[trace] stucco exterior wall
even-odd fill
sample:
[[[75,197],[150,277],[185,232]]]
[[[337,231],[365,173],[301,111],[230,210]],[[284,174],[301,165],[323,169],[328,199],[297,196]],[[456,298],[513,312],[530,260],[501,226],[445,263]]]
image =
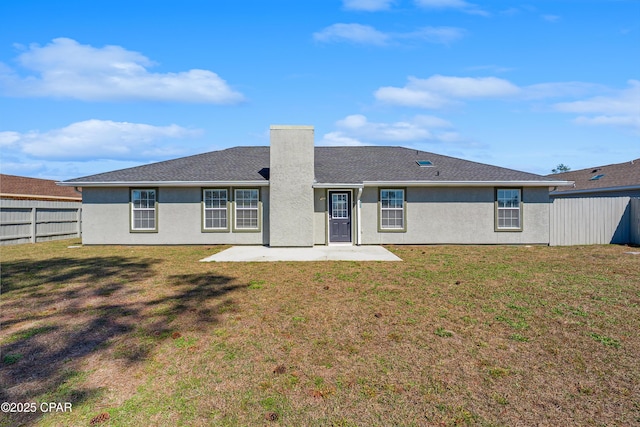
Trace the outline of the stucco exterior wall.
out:
[[[314,191],[314,245],[325,245],[327,242],[327,220],[328,216],[327,211],[328,207],[327,200],[327,189],[320,189],[316,188]]]
[[[84,244],[124,244],[131,245],[192,244],[267,244],[269,239],[269,187],[260,187],[260,198],[262,205],[261,229],[257,232],[252,231],[234,232],[202,232],[202,222],[201,187],[179,188],[158,188],[157,232],[130,232],[130,190],[126,188],[115,188],[89,187],[83,188],[83,231],[82,238]],[[233,220],[233,209],[229,208],[230,220]]]
[[[407,232],[382,232],[378,230],[378,188],[368,187],[363,190],[361,212],[362,234],[362,244],[548,244],[550,207],[547,188],[523,188],[523,231],[511,232],[495,232],[494,188],[406,188],[407,205],[406,210]],[[158,232],[151,233],[130,232],[130,190],[126,188],[83,188],[83,244],[98,244],[157,245],[164,244],[269,244],[270,188],[265,186],[260,188],[260,198],[262,205],[261,230],[257,232],[202,232],[202,221],[201,188],[158,188]],[[312,208],[309,212],[312,219],[312,244],[326,244],[327,234],[326,189],[311,190]],[[230,221],[234,211],[230,208]],[[354,224],[354,243],[356,238]],[[353,215],[357,212],[354,206]]]
[[[295,247],[314,246],[314,194],[312,186],[314,179],[314,131],[312,126],[271,126],[270,159],[270,206],[270,246],[279,247]]]
[[[523,203],[523,231],[495,231],[495,222],[494,187],[465,188],[449,187],[444,188],[430,187],[425,188],[413,187],[406,188],[406,232],[382,232],[378,230],[378,188],[368,187],[362,191],[362,244],[549,244],[549,203],[548,188],[524,188],[522,193]]]

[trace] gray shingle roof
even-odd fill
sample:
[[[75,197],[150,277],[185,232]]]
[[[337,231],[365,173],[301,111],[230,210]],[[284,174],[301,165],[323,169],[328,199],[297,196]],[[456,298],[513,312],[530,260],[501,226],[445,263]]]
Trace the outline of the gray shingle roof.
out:
[[[599,189],[621,188],[633,186],[640,186],[640,158],[629,162],[592,167],[584,169],[549,175],[547,176],[554,179],[574,181],[576,186],[560,187],[553,192],[561,193],[567,191],[586,191],[591,190],[596,191]],[[603,175],[601,178],[594,180],[591,179],[598,175]]]
[[[238,181],[256,181],[268,179],[269,157],[269,147],[237,147],[155,163],[68,180],[63,182],[136,182],[167,181],[177,182]]]
[[[400,147],[362,146],[364,147],[315,147],[315,178],[318,183],[360,183],[367,181],[553,181],[553,178],[416,150]],[[68,180],[64,183],[151,182],[155,181],[162,182],[257,181],[268,180],[269,162],[269,147],[237,147],[100,174]],[[433,167],[421,167],[415,162],[419,160],[428,160],[433,163]]]
[[[543,180],[543,177],[533,174],[421,151],[400,147],[362,146],[364,147],[316,147],[315,173],[317,182],[356,183],[367,181],[536,181]],[[433,166],[429,167],[421,167],[415,162],[419,160],[427,160],[432,162]]]

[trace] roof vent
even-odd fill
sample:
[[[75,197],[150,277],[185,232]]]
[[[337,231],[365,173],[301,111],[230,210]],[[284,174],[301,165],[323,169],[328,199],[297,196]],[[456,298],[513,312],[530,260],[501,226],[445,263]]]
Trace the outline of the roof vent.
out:
[[[421,167],[432,167],[433,165],[433,163],[431,161],[427,160],[417,160],[416,163]]]
[[[591,173],[595,173],[599,171],[601,169],[597,168],[595,169],[593,169]]]
[[[590,178],[589,180],[594,181],[598,180],[606,175],[602,174],[599,174],[597,175],[596,175]]]

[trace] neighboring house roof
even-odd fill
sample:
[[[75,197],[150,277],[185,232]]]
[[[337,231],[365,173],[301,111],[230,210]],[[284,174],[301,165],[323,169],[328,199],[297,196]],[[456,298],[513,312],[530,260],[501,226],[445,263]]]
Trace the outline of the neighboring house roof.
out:
[[[72,188],[56,186],[56,181],[18,176],[12,175],[0,174],[0,197],[4,198],[19,199],[55,200],[68,201],[82,201],[82,196]]]
[[[538,175],[402,147],[363,146],[359,147],[315,147],[315,178],[318,185],[335,183],[360,185],[368,183],[385,182],[405,183],[410,182],[439,184],[469,182],[517,182],[556,185],[563,185],[555,179]],[[267,183],[269,176],[269,146],[254,147],[237,147],[105,173],[63,181],[61,185],[96,185],[169,183],[248,182],[256,184]],[[422,167],[416,162],[426,160],[433,164],[428,167]]]
[[[629,162],[592,167],[573,171],[547,175],[554,179],[574,181],[574,186],[562,187],[555,189],[551,192],[552,195],[565,194],[572,194],[606,192],[632,190],[640,190],[640,159],[636,159]]]

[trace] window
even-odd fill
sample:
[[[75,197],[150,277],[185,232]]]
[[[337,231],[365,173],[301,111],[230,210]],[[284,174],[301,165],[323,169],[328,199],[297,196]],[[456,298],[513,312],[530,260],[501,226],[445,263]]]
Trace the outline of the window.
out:
[[[134,231],[157,231],[156,209],[157,195],[155,189],[135,189],[131,191],[131,229]]]
[[[405,205],[404,200],[404,189],[380,189],[380,230],[389,230],[406,231],[404,209]]]
[[[259,189],[235,189],[235,228],[239,230],[259,230]]]
[[[496,189],[496,199],[497,219],[496,221],[498,230],[522,230],[521,199],[521,189]]]
[[[227,211],[228,193],[227,189],[203,189],[203,204],[204,230],[228,230],[228,215]]]
[[[332,193],[331,196],[332,197],[331,204],[332,209],[331,216],[332,219],[345,219],[349,218],[348,207],[348,193]]]

